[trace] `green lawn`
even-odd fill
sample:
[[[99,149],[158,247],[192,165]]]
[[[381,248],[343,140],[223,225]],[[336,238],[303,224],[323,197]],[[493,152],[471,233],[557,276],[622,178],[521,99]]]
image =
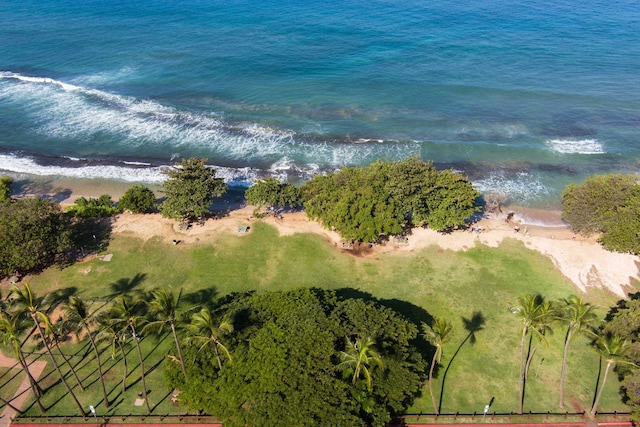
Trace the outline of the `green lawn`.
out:
[[[514,240],[508,240],[498,248],[481,247],[464,252],[453,252],[434,247],[409,253],[391,253],[358,259],[342,253],[316,235],[297,235],[280,237],[274,228],[257,221],[248,235],[220,234],[212,244],[172,245],[155,238],[145,242],[133,237],[115,236],[105,252],[114,254],[109,263],[97,259],[62,269],[53,268],[32,279],[30,284],[38,296],[57,289],[75,293],[84,299],[109,299],[120,292],[169,287],[183,290],[189,299],[218,297],[232,292],[251,290],[285,290],[302,286],[312,286],[332,289],[349,288],[383,299],[413,319],[427,319],[429,315],[448,317],[457,327],[453,339],[443,347],[444,357],[433,386],[439,397],[443,379],[442,412],[480,412],[493,397],[492,411],[503,412],[516,411],[518,406],[518,380],[521,326],[508,309],[521,294],[540,293],[550,299],[563,298],[579,291],[557,271],[552,262]],[[564,331],[558,326],[547,347],[539,349],[533,362],[527,387],[524,408],[535,412],[558,411],[558,390]],[[599,359],[580,337],[571,345],[566,386],[566,411],[588,410],[594,397]],[[159,343],[151,337],[143,339],[151,403],[159,414],[176,410],[166,398],[169,394],[162,382],[162,359],[172,344],[170,337]],[[139,388],[136,350],[129,351],[131,389],[123,395],[118,390],[123,364],[111,362],[105,348],[110,394],[116,403],[109,412],[118,414],[143,413],[145,409],[133,406]],[[83,376],[93,381],[88,391],[79,395],[85,406],[97,404],[101,397],[97,376],[85,345],[66,345],[65,352],[82,355]],[[600,411],[626,411],[626,406],[621,403],[615,375],[611,375],[600,405]],[[70,399],[59,399],[66,393],[56,384],[46,395],[51,414],[76,413]],[[602,307],[600,313],[603,317],[607,307],[615,303],[615,297],[600,291],[582,295],[587,300]],[[474,312],[480,312],[485,321],[472,343],[461,319],[471,319]],[[433,412],[427,387],[416,402],[409,412]],[[38,414],[37,406],[31,406],[30,414]],[[55,373],[47,376],[53,385]]]

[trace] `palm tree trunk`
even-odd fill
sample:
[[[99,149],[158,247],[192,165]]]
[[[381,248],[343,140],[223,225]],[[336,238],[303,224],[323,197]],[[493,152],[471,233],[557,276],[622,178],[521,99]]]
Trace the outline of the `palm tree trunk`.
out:
[[[101,383],[103,395],[103,400],[106,408],[109,408],[110,404],[106,390],[102,369],[102,367],[99,352],[90,330],[89,329],[87,324],[83,322],[83,326],[87,332],[89,339],[95,354],[98,368],[99,375]]]
[[[524,391],[524,368],[525,358],[524,353],[526,338],[527,331],[527,327],[525,326],[522,331],[521,346],[520,374],[519,380],[520,384],[519,395],[519,407],[518,414],[522,415],[523,411]]]
[[[569,344],[571,338],[570,329],[568,328],[565,340],[565,344],[563,354],[562,368],[561,369],[560,386],[559,407],[563,409],[564,407],[564,386],[566,370],[566,363],[568,351]]]
[[[78,385],[80,387],[82,391],[86,391],[80,380],[75,370],[69,361],[60,348],[57,336],[54,335],[53,341],[54,341],[56,349],[58,350],[58,352],[68,366],[70,370],[75,378]]]
[[[608,373],[613,362],[612,360],[608,360],[603,379],[602,384],[595,401],[593,406],[591,410],[591,416],[594,417],[596,413],[599,402],[600,399],[605,386],[608,374]]]
[[[121,352],[123,359],[124,366],[124,370],[122,382],[122,392],[125,393],[126,391],[126,378],[128,375],[128,364],[125,351],[124,352],[124,347],[121,341],[118,338],[117,342]]]
[[[534,347],[532,351],[530,353],[526,363],[525,370],[525,380],[528,379],[528,376],[530,365],[535,354],[539,345],[539,343],[537,343]]]
[[[435,397],[433,392],[432,383],[433,372],[438,354],[438,350],[437,348],[434,354],[431,365],[429,374],[428,383],[433,406],[434,406],[434,410],[436,415],[439,415],[439,411],[435,401]]]
[[[59,366],[55,359],[55,358],[46,340],[44,333],[41,328],[37,318],[32,314],[32,320],[33,320],[40,335],[43,343],[49,356],[53,363],[56,370],[67,390],[74,400],[82,416],[86,419],[86,414],[82,406],[75,395],[70,387],[61,371]]]
[[[147,396],[147,390],[145,378],[145,372],[142,354],[139,343],[139,338],[136,333],[135,328],[131,326],[134,342],[135,342],[140,364],[141,374],[141,380],[143,388],[143,396],[147,410],[149,415],[151,414],[151,410],[149,404]]]
[[[40,399],[42,394],[42,390],[35,379],[34,379],[29,370],[28,365],[25,360],[21,350],[17,353],[17,357],[23,369],[26,373],[29,380],[30,385],[38,406],[41,412],[45,413],[46,411]]]
[[[214,349],[218,365],[220,370],[222,369],[221,359],[220,359],[218,350],[217,345],[217,341],[214,345]]]
[[[25,356],[21,349],[16,350],[16,356],[20,363],[23,368],[27,374],[31,385],[34,386],[38,396],[42,396],[44,392],[34,377],[32,376],[27,364]]]
[[[175,327],[175,323],[171,322],[170,324],[172,331],[178,354],[179,359],[184,377],[185,379],[185,383],[187,380],[187,374],[186,372],[184,360],[181,347],[179,341]]]

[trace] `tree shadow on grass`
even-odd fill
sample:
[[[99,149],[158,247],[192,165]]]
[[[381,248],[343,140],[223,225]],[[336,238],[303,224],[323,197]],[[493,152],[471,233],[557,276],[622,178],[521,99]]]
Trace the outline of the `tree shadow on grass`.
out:
[[[138,273],[132,279],[126,278],[122,278],[113,283],[109,285],[111,289],[112,293],[109,297],[114,297],[122,295],[128,295],[147,278],[145,273]]]
[[[468,342],[472,345],[477,341],[476,333],[484,329],[484,326],[486,322],[486,317],[479,311],[475,311],[469,319],[462,317],[462,320],[464,329],[468,331],[467,335],[460,344],[451,358],[444,372],[442,379],[438,408],[439,413],[441,410],[446,378],[448,372],[452,364],[462,347]]]
[[[199,307],[212,309],[216,303],[216,299],[218,295],[218,291],[214,286],[204,289],[200,289],[194,292],[182,295],[182,299],[190,306],[195,307]]]

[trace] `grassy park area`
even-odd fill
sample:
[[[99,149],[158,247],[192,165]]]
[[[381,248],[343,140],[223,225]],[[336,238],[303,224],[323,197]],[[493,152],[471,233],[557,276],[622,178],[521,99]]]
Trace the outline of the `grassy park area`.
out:
[[[559,272],[551,261],[514,240],[507,240],[498,248],[482,246],[459,252],[444,250],[436,246],[405,253],[389,253],[360,257],[340,251],[316,234],[280,236],[275,228],[257,221],[246,235],[223,233],[201,242],[173,245],[157,237],[147,240],[125,235],[115,235],[102,254],[112,254],[109,262],[96,258],[61,269],[51,268],[29,280],[31,287],[38,296],[57,291],[62,295],[74,294],[91,303],[91,311],[105,306],[117,295],[165,288],[182,289],[186,300],[192,303],[244,291],[281,291],[299,287],[346,288],[382,299],[412,320],[424,314],[448,318],[455,326],[453,338],[443,345],[443,359],[433,381],[437,399],[441,399],[442,413],[479,412],[491,401],[493,412],[517,411],[521,323],[509,310],[521,295],[539,293],[552,301],[580,292]],[[101,405],[100,383],[88,341],[62,343],[62,349],[79,369],[78,374],[87,390],[78,394],[83,406],[93,405],[100,415],[145,414],[146,408],[135,405],[140,387],[138,358],[133,346],[127,347],[128,373],[126,393],[120,390],[124,367],[119,357],[112,359],[107,343],[101,344],[107,388],[112,404],[108,410]],[[549,345],[539,349],[532,363],[524,403],[525,412],[558,412],[559,384],[565,328],[558,324],[549,338]],[[571,412],[588,411],[593,402],[599,374],[599,359],[585,338],[577,337],[569,349],[565,410]],[[185,411],[171,402],[171,391],[166,388],[162,375],[167,353],[173,349],[172,337],[147,335],[142,342],[150,405],[156,415]],[[77,410],[49,363],[40,383],[46,391],[43,402],[51,415],[76,414]],[[608,382],[599,407],[602,412],[627,411],[618,394],[619,383],[612,377]],[[616,298],[602,290],[580,295],[586,300],[601,307],[598,312],[602,319]],[[425,385],[422,397],[416,400],[409,413],[433,413],[429,391]],[[41,415],[35,403],[28,408],[28,415]],[[68,374],[67,379],[74,386],[74,378]]]

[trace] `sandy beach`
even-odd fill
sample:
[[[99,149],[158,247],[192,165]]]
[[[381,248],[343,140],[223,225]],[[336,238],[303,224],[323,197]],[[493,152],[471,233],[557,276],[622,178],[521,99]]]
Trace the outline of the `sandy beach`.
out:
[[[297,233],[315,233],[322,236],[339,250],[358,256],[367,257],[389,252],[408,252],[438,244],[442,249],[465,250],[480,245],[496,247],[506,239],[516,239],[521,241],[529,248],[549,257],[557,267],[579,290],[584,292],[591,288],[602,288],[621,298],[638,289],[640,257],[628,254],[615,253],[604,250],[597,242],[595,237],[586,237],[574,234],[562,221],[560,212],[516,207],[503,207],[502,212],[487,214],[474,224],[476,231],[462,230],[447,234],[438,233],[432,230],[419,228],[414,230],[405,242],[391,241],[358,251],[347,250],[345,243],[337,233],[324,229],[318,223],[309,220],[303,212],[284,213],[282,220],[272,217],[261,219],[277,228],[282,236]],[[234,232],[239,225],[250,225],[257,220],[250,218],[254,207],[244,206],[238,193],[232,193],[215,204],[214,209],[225,210],[225,216],[207,220],[203,226],[194,226],[186,232],[178,229],[177,222],[163,218],[160,214],[135,215],[123,214],[116,217],[113,232],[139,236],[144,239],[161,235],[169,245],[174,239],[188,244],[196,242],[206,242],[208,236],[213,236],[222,231]],[[45,195],[59,201],[63,205],[71,204],[78,196],[97,197],[102,194],[110,194],[115,201],[133,184],[99,180],[51,179],[46,180],[18,182],[13,196]]]

